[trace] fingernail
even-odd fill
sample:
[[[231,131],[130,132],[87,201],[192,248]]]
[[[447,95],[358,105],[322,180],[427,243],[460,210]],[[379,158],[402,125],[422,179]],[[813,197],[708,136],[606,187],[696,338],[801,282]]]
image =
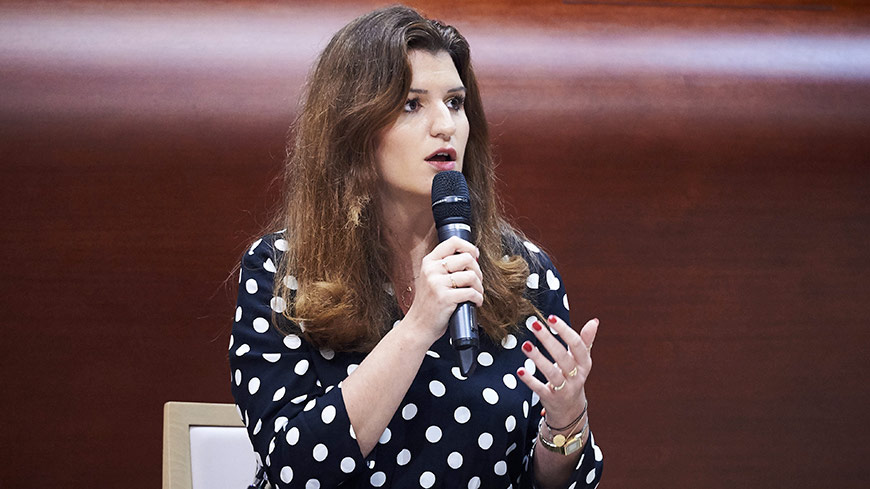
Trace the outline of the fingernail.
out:
[[[596,325],[599,325],[600,323],[599,319],[597,318],[592,319],[595,321]]]
[[[552,324],[555,324],[557,320],[557,319],[555,315],[551,315],[548,317],[548,321]]]
[[[536,320],[536,321],[533,322],[532,326],[534,330],[538,331],[542,330],[542,326],[540,322]]]
[[[531,352],[533,350],[533,346],[531,342],[529,341],[525,341],[522,346],[523,350],[527,352]]]
[[[521,377],[525,375],[525,369],[521,367],[517,370],[517,374]]]

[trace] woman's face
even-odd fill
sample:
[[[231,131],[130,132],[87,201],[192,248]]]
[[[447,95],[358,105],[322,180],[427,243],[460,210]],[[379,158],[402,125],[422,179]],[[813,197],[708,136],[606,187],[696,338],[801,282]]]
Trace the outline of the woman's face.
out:
[[[410,90],[403,110],[395,121],[380,132],[376,153],[376,163],[381,182],[382,193],[389,199],[401,201],[410,197],[429,196],[434,175],[440,171],[453,170],[462,171],[464,153],[469,133],[469,124],[464,110],[465,88],[449,54],[443,51],[434,54],[418,50],[409,52],[409,59],[412,75]]]

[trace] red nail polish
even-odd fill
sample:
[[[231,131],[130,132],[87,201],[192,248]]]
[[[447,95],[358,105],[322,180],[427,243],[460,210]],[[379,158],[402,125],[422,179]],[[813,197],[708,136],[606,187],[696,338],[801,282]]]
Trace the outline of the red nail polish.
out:
[[[557,320],[557,319],[555,315],[551,315],[548,317],[548,321],[552,324],[555,324]]]
[[[543,327],[542,324],[538,321],[537,320],[533,322],[532,326],[534,330],[538,331],[542,330]]]
[[[530,341],[525,341],[522,346],[523,350],[527,352],[531,352],[533,350],[533,346]]]
[[[517,370],[517,374],[521,377],[525,375],[525,371],[522,367]]]

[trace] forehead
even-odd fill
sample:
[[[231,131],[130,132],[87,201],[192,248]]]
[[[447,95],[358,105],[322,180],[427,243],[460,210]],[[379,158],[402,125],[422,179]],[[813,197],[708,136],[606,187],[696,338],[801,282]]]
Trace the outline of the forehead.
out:
[[[462,85],[461,79],[450,55],[445,51],[439,51],[434,53],[422,50],[414,50],[409,52],[408,57],[411,69],[412,81],[411,79],[412,88],[418,88],[417,84],[437,84],[444,83],[451,84],[451,88]]]

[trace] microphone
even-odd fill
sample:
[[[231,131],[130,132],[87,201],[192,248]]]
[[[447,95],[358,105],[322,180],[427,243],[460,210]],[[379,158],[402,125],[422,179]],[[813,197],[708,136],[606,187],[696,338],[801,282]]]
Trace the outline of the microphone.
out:
[[[443,171],[436,174],[433,180],[431,194],[433,215],[439,240],[443,242],[454,235],[470,242],[472,231],[471,205],[467,183],[460,171]],[[475,368],[479,344],[478,329],[475,305],[471,302],[460,303],[450,318],[448,327],[452,345],[456,352],[460,371],[463,376],[469,376]]]

